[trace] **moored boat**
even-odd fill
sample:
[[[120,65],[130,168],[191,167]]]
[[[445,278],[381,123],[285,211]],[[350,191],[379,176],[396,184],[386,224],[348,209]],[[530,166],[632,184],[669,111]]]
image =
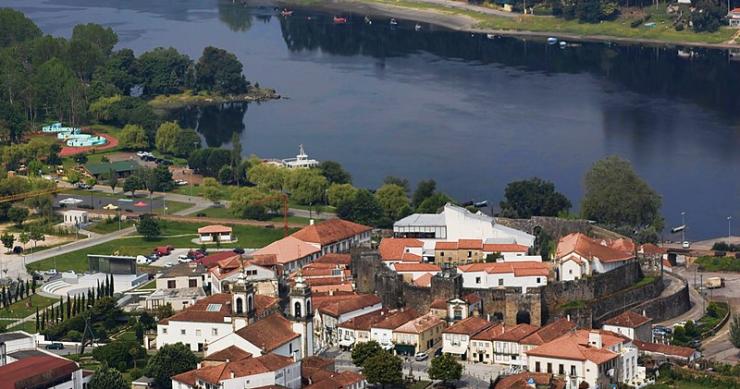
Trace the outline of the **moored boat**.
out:
[[[557,43],[558,41],[559,40],[555,37],[548,37],[547,39],[547,43],[551,45],[553,45]]]
[[[292,16],[293,12],[292,10],[284,9],[283,9],[280,14],[283,16]]]
[[[395,18],[391,18],[390,21],[390,25],[394,26],[397,25],[398,25],[398,23]]]
[[[335,16],[333,18],[333,23],[336,24],[346,24],[347,22],[347,18],[343,17],[339,17]]]

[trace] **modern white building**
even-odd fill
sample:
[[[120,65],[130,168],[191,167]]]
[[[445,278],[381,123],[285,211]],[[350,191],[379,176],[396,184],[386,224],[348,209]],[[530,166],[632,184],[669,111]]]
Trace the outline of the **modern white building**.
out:
[[[73,210],[67,210],[63,211],[63,223],[67,226],[83,226],[89,222],[88,217],[88,212],[83,210],[71,209]]]
[[[425,241],[457,241],[463,239],[478,239],[488,243],[513,243],[529,247],[533,246],[535,237],[528,233],[498,224],[493,218],[480,212],[473,213],[462,207],[447,203],[439,214],[413,214],[394,223],[393,229],[395,238],[413,238]]]
[[[608,331],[596,330],[574,330],[565,335],[526,352],[528,359],[528,368],[530,372],[541,373],[548,373],[565,376],[566,382],[566,388],[577,388],[585,381],[591,388],[598,387],[611,387],[612,384],[633,382],[635,377],[640,375],[637,364],[638,350],[628,338]]]
[[[568,281],[577,280],[595,273],[604,273],[625,265],[635,259],[635,253],[625,249],[622,241],[614,242],[599,241],[580,233],[572,233],[560,239],[558,244],[555,262],[558,267],[558,276],[560,281]]]
[[[173,389],[217,388],[222,389],[241,389],[267,387],[285,387],[291,389],[301,389],[301,361],[295,361],[291,358],[275,354],[266,354],[261,356],[244,359],[237,361],[203,367],[173,376],[172,385]]]
[[[463,288],[480,289],[514,287],[522,288],[522,293],[526,293],[527,289],[541,287],[547,285],[550,269],[547,263],[539,262],[503,262],[501,263],[476,263],[458,266],[458,271],[462,274],[463,284]]]

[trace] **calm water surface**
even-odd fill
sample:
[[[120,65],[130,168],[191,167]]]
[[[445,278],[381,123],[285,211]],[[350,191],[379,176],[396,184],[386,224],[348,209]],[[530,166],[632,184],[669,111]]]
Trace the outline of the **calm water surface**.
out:
[[[329,14],[299,12],[287,19],[276,17],[270,9],[247,9],[215,0],[156,1],[128,0],[4,0],[1,5],[21,9],[47,33],[69,37],[74,24],[92,22],[112,26],[120,36],[120,46],[133,48],[137,54],[158,46],[172,46],[196,59],[205,46],[213,45],[232,51],[244,62],[247,78],[276,89],[290,99],[259,104],[187,110],[177,113],[178,118],[199,130],[209,145],[228,147],[232,131],[239,131],[245,154],[286,158],[294,155],[300,142],[313,158],[338,160],[353,173],[355,185],[376,187],[387,174],[408,177],[412,182],[433,177],[444,191],[463,201],[470,199],[499,202],[506,182],[536,176],[551,180],[577,204],[582,194],[582,176],[594,161],[615,153],[632,161],[639,173],[664,196],[663,212],[669,225],[680,224],[680,212],[686,210],[690,240],[727,234],[727,215],[740,223],[740,65],[723,50],[697,50],[693,60],[680,58],[677,49],[588,44],[563,50],[538,42],[505,38],[492,40],[424,25],[423,32],[413,32],[413,22],[404,22],[394,31],[379,17],[371,27],[363,24],[359,15],[346,26],[332,26]]]

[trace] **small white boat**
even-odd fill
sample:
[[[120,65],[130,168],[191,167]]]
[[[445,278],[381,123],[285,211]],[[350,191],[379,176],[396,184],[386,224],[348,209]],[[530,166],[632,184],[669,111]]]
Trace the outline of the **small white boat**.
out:
[[[398,23],[395,18],[391,18],[390,21],[390,25],[394,26],[397,25],[398,25]]]
[[[421,25],[417,23],[415,26],[415,31],[419,31],[423,28],[422,27]]]
[[[487,39],[491,39],[492,40],[496,38],[496,35],[494,34],[489,33],[487,34],[486,35]]]
[[[560,41],[559,44],[560,48],[566,48],[567,46],[567,42],[565,41]]]
[[[553,45],[557,43],[558,41],[559,40],[555,37],[548,37],[547,39],[547,43],[551,45]]]
[[[371,25],[372,23],[372,21],[367,15],[364,19],[365,24]]]

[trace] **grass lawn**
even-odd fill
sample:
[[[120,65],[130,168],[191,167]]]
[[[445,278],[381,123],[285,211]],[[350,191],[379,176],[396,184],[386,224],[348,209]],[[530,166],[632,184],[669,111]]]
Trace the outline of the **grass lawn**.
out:
[[[57,299],[45,297],[35,294],[30,296],[30,298],[26,298],[19,301],[6,308],[0,309],[0,317],[20,318],[24,318],[33,314],[36,312],[36,308],[37,306],[40,310],[58,301]],[[30,303],[30,307],[26,305]]]
[[[207,223],[192,223],[161,221],[160,225],[162,237],[154,240],[146,240],[142,237],[134,236],[124,238],[50,258],[27,265],[28,270],[46,270],[55,268],[59,271],[73,270],[77,272],[88,271],[87,254],[114,254],[134,256],[150,253],[154,247],[162,245],[171,245],[177,248],[199,247],[191,240],[196,237],[197,228],[207,225]],[[283,237],[283,231],[279,228],[266,228],[242,225],[232,225],[234,235],[238,238],[238,242],[220,245],[224,248],[242,247],[247,248],[256,248],[263,247],[270,243]]]
[[[427,3],[411,0],[361,0],[367,3],[379,3],[418,10],[431,11],[445,14],[467,16],[477,21],[476,27],[483,29],[559,33],[586,36],[607,36],[623,38],[656,40],[672,42],[722,43],[732,38],[735,30],[725,27],[714,33],[695,33],[689,29],[682,31],[676,31],[672,25],[673,16],[666,13],[666,7],[664,2],[656,9],[652,7],[644,7],[640,13],[632,13],[630,9],[623,9],[621,15],[614,20],[597,23],[583,23],[576,20],[567,20],[550,16],[520,15],[513,17],[507,17],[485,14],[475,11],[450,8],[440,5]],[[635,28],[631,28],[631,23],[642,18],[641,13],[648,14],[652,17],[647,21],[656,24],[652,27],[647,27],[642,24]],[[310,3],[314,0],[299,0],[298,2]]]
[[[706,271],[715,272],[719,271],[736,272],[740,272],[740,260],[737,260],[732,257],[722,257],[704,256],[698,258],[694,263],[699,266],[702,271]]]
[[[31,320],[10,328],[9,331],[24,331],[28,333],[32,334],[37,332],[35,320]]]
[[[420,380],[420,381],[414,383],[409,385],[407,383],[406,388],[409,389],[424,389],[430,385],[431,381]]]
[[[289,207],[296,209],[307,210],[305,211],[312,210],[314,213],[319,211],[323,213],[323,212],[336,213],[336,208],[332,206],[328,205],[316,205],[310,206],[306,205],[298,204],[292,201],[289,201]]]
[[[188,209],[194,206],[194,204],[174,201],[167,201],[166,203],[167,211],[166,209],[167,214],[171,214],[170,215],[183,210]],[[160,212],[158,213],[161,213],[161,209]]]
[[[224,207],[215,208],[211,207],[201,211],[197,213],[199,214],[204,213],[205,217],[214,218],[233,219],[235,217],[228,208]],[[288,216],[288,222],[297,224],[308,225],[311,219],[302,217],[294,216]],[[277,223],[283,223],[283,216],[275,216],[268,220]]]
[[[100,234],[105,234],[117,231],[119,230],[119,222],[115,221],[111,219],[106,219],[97,222],[87,227],[86,230]],[[131,226],[135,223],[131,220],[124,220],[120,222],[120,228],[123,229]]]

